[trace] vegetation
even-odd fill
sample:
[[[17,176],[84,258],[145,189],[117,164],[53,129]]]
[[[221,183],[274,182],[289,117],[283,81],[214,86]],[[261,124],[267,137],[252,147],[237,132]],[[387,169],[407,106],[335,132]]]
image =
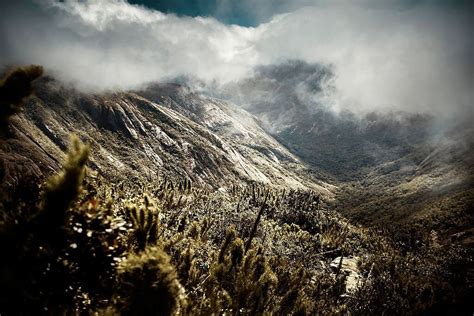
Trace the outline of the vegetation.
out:
[[[30,182],[16,188],[23,193],[5,193],[1,206],[0,244],[4,253],[0,268],[0,310],[5,314],[69,313],[84,312],[103,314],[163,315],[212,314],[340,314],[413,314],[432,311],[449,311],[466,299],[469,289],[455,269],[471,260],[470,254],[461,248],[437,243],[433,238],[421,238],[417,245],[401,247],[395,240],[384,237],[377,231],[353,225],[336,213],[327,210],[326,202],[312,191],[280,190],[254,183],[247,186],[232,186],[225,192],[212,192],[195,186],[187,179],[174,180],[165,178],[155,182],[140,183],[132,182],[109,183],[85,166],[89,148],[73,137],[62,171],[48,180],[40,189]],[[351,272],[344,268],[343,262],[355,262],[356,284],[349,280]]]
[[[356,315],[454,313],[473,314],[469,299],[473,293],[472,270],[473,256],[468,227],[472,221],[472,189],[424,206],[412,224],[366,227],[354,224],[341,215],[361,206],[368,211],[382,208],[383,204],[400,205],[393,202],[394,196],[361,196],[360,201],[351,194],[342,194],[338,205],[310,190],[284,189],[258,183],[231,184],[218,190],[196,185],[188,178],[152,177],[148,175],[130,180],[111,181],[87,166],[91,150],[74,135],[60,171],[40,186],[36,179],[25,176],[0,193],[0,248],[3,252],[0,268],[0,315],[35,314],[218,315],[222,314],[245,315],[273,314],[278,315],[350,314]],[[42,70],[34,67],[14,71],[1,82],[4,88],[20,81],[14,97],[8,98],[2,89],[2,118],[8,118],[31,91],[31,82]],[[445,232],[455,228],[463,228],[463,235],[455,234],[446,243],[436,231]]]
[[[11,116],[21,111],[22,104],[24,99],[33,93],[32,81],[41,76],[43,72],[43,67],[35,65],[28,66],[17,68],[6,74],[3,79],[0,80],[0,127],[4,133],[6,129],[7,123]]]

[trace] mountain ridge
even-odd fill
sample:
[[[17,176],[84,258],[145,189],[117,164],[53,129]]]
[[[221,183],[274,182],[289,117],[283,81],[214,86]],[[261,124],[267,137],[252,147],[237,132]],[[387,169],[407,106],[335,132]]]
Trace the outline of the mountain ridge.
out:
[[[22,140],[8,139],[2,155],[7,175],[7,184],[21,172],[10,169],[8,159],[14,159],[35,175],[58,168],[58,161],[53,157],[60,157],[67,146],[68,133],[74,132],[91,144],[94,158],[89,163],[102,174],[116,178],[141,176],[150,180],[158,175],[157,171],[189,178],[196,182],[216,189],[223,185],[242,181],[249,182],[254,181],[303,188],[311,188],[329,195],[332,185],[311,178],[307,169],[302,162],[263,130],[254,117],[243,110],[233,108],[223,101],[198,95],[179,85],[163,85],[143,91],[109,93],[90,95],[67,88],[51,78],[45,78],[36,83],[36,96],[29,100],[23,113],[13,120],[12,128],[16,136]],[[159,92],[153,101],[146,98],[146,91]],[[171,97],[182,94],[180,99]],[[22,158],[18,153],[26,153]]]
[[[234,104],[197,93],[185,85],[156,84],[142,90],[88,94],[68,88],[50,77],[35,81],[36,95],[28,100],[23,112],[10,119],[9,133],[0,145],[2,212],[2,245],[13,254],[2,266],[2,271],[14,271],[14,276],[1,282],[17,290],[5,292],[2,306],[13,310],[17,301],[24,300],[24,293],[37,293],[37,279],[44,280],[40,284],[42,299],[25,309],[54,308],[61,310],[93,310],[106,307],[118,311],[122,305],[134,311],[131,299],[144,296],[139,287],[124,294],[122,286],[142,284],[142,269],[159,256],[167,261],[167,270],[175,273],[175,283],[188,297],[176,300],[190,303],[188,311],[229,310],[252,310],[238,298],[249,293],[265,299],[276,298],[276,304],[261,304],[260,310],[285,312],[289,294],[302,301],[294,307],[309,315],[321,310],[352,312],[363,315],[400,311],[469,310],[468,298],[472,292],[472,227],[474,220],[469,208],[474,196],[468,171],[473,167],[471,146],[447,141],[436,146],[424,146],[370,167],[364,179],[329,183],[321,180],[321,174],[280,143],[265,128],[265,123]],[[218,301],[222,293],[240,293],[215,307],[206,305],[206,300]],[[124,263],[139,271],[122,282]],[[105,284],[88,283],[89,276],[98,274],[108,279]],[[56,293],[63,293],[66,287],[71,291],[61,300],[64,306],[56,306]],[[247,262],[252,266],[251,271],[267,270],[249,279]],[[196,297],[194,284],[206,284]],[[298,281],[288,290],[288,276]],[[72,131],[89,145],[74,137],[67,140]],[[20,270],[31,265],[41,267],[37,269]],[[348,142],[335,142],[333,146],[345,146]],[[143,304],[154,303],[154,299],[144,299]],[[68,155],[58,172],[65,151]],[[89,300],[82,300],[82,294],[91,295]],[[438,187],[439,197],[432,194]]]

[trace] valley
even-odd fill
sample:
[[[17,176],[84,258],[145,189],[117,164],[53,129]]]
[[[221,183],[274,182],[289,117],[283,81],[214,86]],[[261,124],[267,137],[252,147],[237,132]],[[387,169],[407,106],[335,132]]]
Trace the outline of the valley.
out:
[[[284,91],[270,104],[261,104],[256,99],[244,106],[224,97],[224,93],[199,92],[184,83],[152,84],[140,90],[97,93],[80,92],[52,78],[46,76],[34,81],[35,93],[25,102],[22,112],[12,117],[1,144],[2,212],[1,246],[16,254],[0,267],[13,273],[16,284],[2,278],[7,290],[0,303],[8,311],[42,287],[47,289],[36,299],[28,300],[27,309],[47,308],[56,311],[126,310],[131,313],[153,311],[152,298],[140,296],[140,285],[148,282],[139,271],[149,271],[151,280],[168,268],[172,282],[166,286],[170,311],[180,314],[212,313],[223,310],[247,313],[341,313],[370,314],[433,311],[453,312],[469,310],[468,297],[472,293],[473,199],[473,148],[468,137],[454,133],[432,143],[429,117],[406,114],[395,116],[370,115],[360,118],[350,113],[337,115],[322,108],[312,108]],[[29,266],[22,258],[32,257],[37,266],[23,278],[19,269]],[[251,85],[266,87],[258,95],[276,91],[257,80]],[[86,276],[92,269],[100,274],[99,282]],[[147,293],[153,297],[162,297],[159,291],[150,286]],[[153,266],[155,258],[163,258],[164,268]],[[254,297],[256,304],[248,305],[242,298]],[[57,298],[65,285],[71,289]],[[55,245],[50,234],[62,242]],[[48,264],[56,268],[44,272]],[[22,245],[13,250],[9,244]]]
[[[285,316],[474,315],[474,36],[474,1],[226,0],[0,0],[0,281],[0,316],[33,315],[155,316]]]

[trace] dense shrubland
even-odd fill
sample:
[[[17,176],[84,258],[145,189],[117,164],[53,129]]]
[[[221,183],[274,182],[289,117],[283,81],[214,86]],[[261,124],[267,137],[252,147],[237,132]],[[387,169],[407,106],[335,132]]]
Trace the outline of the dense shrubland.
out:
[[[145,183],[138,178],[112,184],[85,166],[90,151],[77,138],[73,138],[62,170],[39,187],[32,179],[26,179],[10,192],[3,192],[1,207],[0,245],[4,254],[0,266],[0,309],[3,314],[21,314],[91,312],[102,314],[251,314],[374,314],[391,313],[412,314],[431,311],[446,311],[462,302],[470,289],[462,278],[471,254],[452,246],[442,245],[432,236],[420,236],[411,244],[384,237],[380,232],[352,225],[334,211],[328,211],[324,199],[310,191],[276,189],[253,183],[243,186],[234,185],[216,192],[195,187],[190,180],[164,178]],[[344,268],[344,262],[353,263],[357,283],[349,285],[350,271]]]

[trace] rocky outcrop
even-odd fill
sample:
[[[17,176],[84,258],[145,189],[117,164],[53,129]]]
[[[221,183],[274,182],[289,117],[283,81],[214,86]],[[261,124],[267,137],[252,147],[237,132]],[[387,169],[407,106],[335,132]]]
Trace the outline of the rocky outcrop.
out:
[[[85,94],[63,86],[55,80],[44,78],[37,82],[36,96],[29,100],[24,111],[12,121],[13,137],[6,139],[1,149],[4,172],[4,183],[9,183],[24,173],[47,174],[58,167],[57,162],[67,145],[69,133],[76,133],[85,141],[91,144],[92,152],[90,166],[107,177],[116,179],[137,178],[152,180],[162,175],[187,177],[202,185],[217,188],[235,183],[255,181],[298,188],[312,188],[330,195],[331,186],[313,179],[303,163],[264,130],[253,116],[225,102],[193,93],[185,87],[177,85],[156,85],[144,91],[95,94]],[[11,169],[8,159],[19,159],[20,152],[27,156],[21,170]]]
[[[358,289],[362,282],[362,277],[358,266],[359,262],[359,257],[337,257],[330,263],[330,267],[337,273],[343,273],[346,277],[345,282],[346,292],[351,293]]]

